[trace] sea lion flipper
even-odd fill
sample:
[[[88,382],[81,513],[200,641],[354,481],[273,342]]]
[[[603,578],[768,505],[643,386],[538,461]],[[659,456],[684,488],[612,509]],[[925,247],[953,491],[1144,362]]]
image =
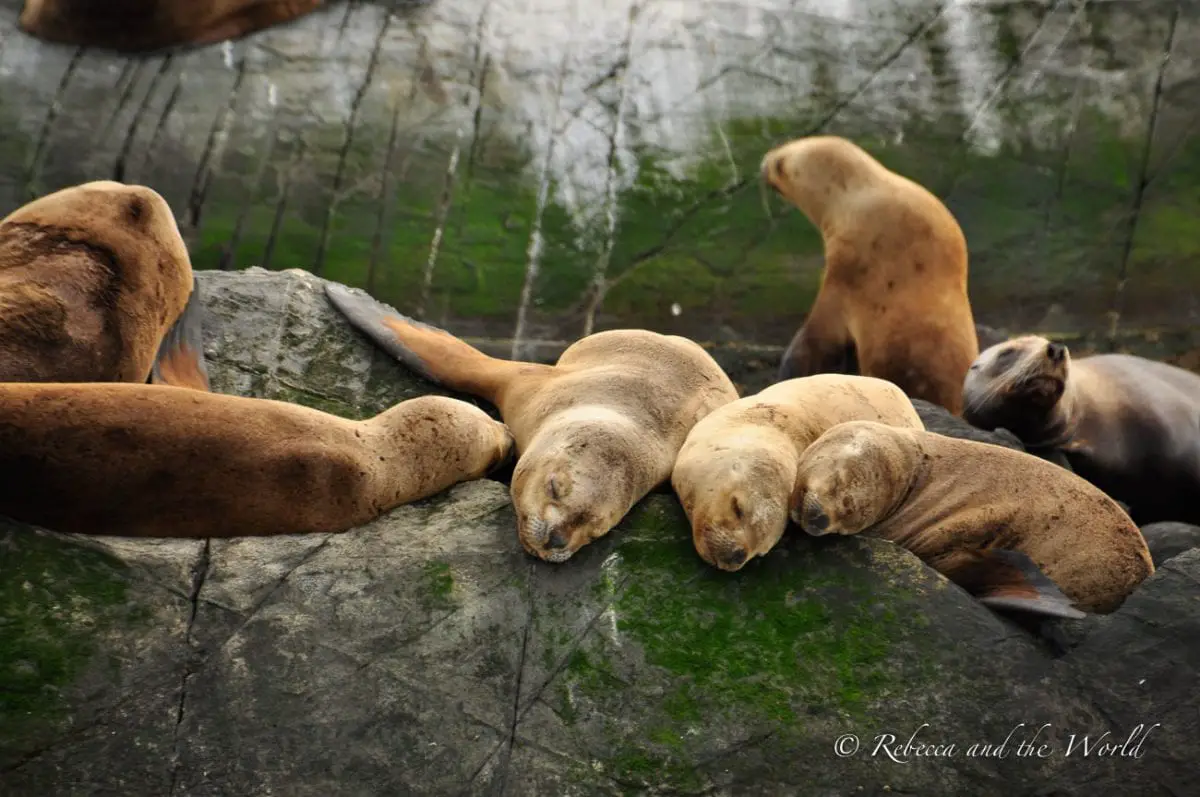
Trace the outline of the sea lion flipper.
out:
[[[554,369],[550,366],[499,359],[487,355],[446,331],[408,317],[360,289],[332,282],[326,282],[325,292],[329,300],[352,325],[384,350],[421,377],[441,386],[480,396],[494,403],[499,392],[518,375],[527,381],[537,373],[549,373]]]
[[[200,304],[198,285],[193,280],[193,289],[182,313],[162,340],[150,376],[150,384],[177,386],[211,392],[203,346],[202,308]]]
[[[1085,618],[1087,614],[1074,607],[1072,601],[1047,577],[1030,557],[1018,551],[1008,550],[988,550],[979,552],[979,582],[975,587],[977,591],[976,596],[981,603],[992,608],[1017,610],[1043,615],[1073,619]]]
[[[398,322],[421,329],[442,332],[401,313],[389,305],[376,299],[362,289],[353,288],[334,282],[327,282],[325,286],[326,295],[335,308],[348,320],[353,327],[363,333],[377,345],[404,365],[430,381],[439,382],[437,377],[417,354],[399,339],[392,326]]]

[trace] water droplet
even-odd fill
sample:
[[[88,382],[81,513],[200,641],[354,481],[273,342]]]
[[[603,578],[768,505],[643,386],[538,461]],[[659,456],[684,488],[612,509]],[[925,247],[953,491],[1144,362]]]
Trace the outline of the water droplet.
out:
[[[672,316],[679,316],[682,311],[681,305],[678,303],[673,303],[670,308]]]

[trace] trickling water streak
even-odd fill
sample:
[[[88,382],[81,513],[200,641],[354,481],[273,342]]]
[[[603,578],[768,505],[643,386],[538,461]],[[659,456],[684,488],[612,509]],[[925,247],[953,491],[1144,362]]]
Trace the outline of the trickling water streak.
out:
[[[538,183],[536,207],[527,253],[527,263],[511,350],[511,359],[521,359],[523,352],[522,345],[526,335],[529,308],[532,298],[533,289],[538,273],[543,244],[542,227],[545,209],[548,202],[550,185],[553,179],[551,173],[558,136],[552,133],[547,144],[546,153]],[[552,132],[557,128],[565,81],[573,50],[568,46],[564,46],[559,68],[550,118],[549,128]]]
[[[426,308],[431,290],[435,265],[439,254],[452,197],[454,180],[461,153],[463,133],[463,129],[460,125],[456,130],[455,144],[452,151],[447,168],[441,200],[438,207],[437,221],[428,257],[423,270],[422,286],[418,305],[415,312],[415,317],[424,321]]]
[[[1002,124],[993,107],[985,103],[986,88],[999,83],[1000,77],[996,61],[987,57],[986,52],[978,45],[986,39],[984,21],[976,10],[963,0],[953,0],[946,14],[948,55],[958,74],[959,97],[958,104],[967,117],[974,116],[974,127],[965,134],[966,141],[983,153],[994,154],[1001,145]]]
[[[995,105],[1009,81],[1007,75],[1004,79],[997,81],[992,91],[984,101],[977,107],[972,115],[972,121],[964,132],[964,137],[970,136],[988,111]],[[1024,62],[1025,58],[1059,10],[1069,0],[1058,0],[1055,4],[1047,13],[1042,22],[1029,39],[1017,58],[1017,62]],[[1051,52],[1056,51],[1062,40],[1055,46]],[[1081,3],[1080,10],[1085,6]]]
[[[593,333],[595,316],[607,292],[607,272],[616,240],[619,215],[618,182],[619,155],[623,147],[629,81],[628,77],[632,64],[633,42],[639,10],[635,4],[630,10],[626,35],[621,61],[625,65],[617,77],[620,86],[607,163],[604,203],[606,229],[601,252],[594,267],[592,293],[587,309],[582,333],[585,337]]]

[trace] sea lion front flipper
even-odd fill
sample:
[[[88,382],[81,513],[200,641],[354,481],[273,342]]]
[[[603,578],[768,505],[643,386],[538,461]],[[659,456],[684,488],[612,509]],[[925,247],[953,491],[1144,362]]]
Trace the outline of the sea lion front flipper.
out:
[[[980,602],[991,608],[1016,610],[1055,617],[1074,619],[1086,618],[1087,614],[1074,607],[1072,602],[1041,570],[1027,554],[1013,550],[993,549],[978,552],[978,558],[973,567],[972,591]]]
[[[211,392],[211,388],[203,348],[202,308],[200,304],[198,286],[194,281],[192,291],[183,311],[161,343],[149,380],[151,384],[176,386]]]

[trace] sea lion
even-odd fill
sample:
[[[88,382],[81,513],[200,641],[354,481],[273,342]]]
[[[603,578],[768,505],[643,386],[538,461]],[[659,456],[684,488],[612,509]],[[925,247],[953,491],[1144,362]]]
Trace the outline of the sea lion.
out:
[[[1160,362],[1124,354],[1098,354],[1072,360],[1067,346],[1036,335],[1018,337],[985,350],[970,368],[963,384],[964,418],[981,429],[1005,428],[1020,438],[1031,452],[1061,453],[1075,472],[1130,508],[1130,515],[1141,525],[1162,521],[1200,522],[1200,420],[1200,375]]]
[[[429,496],[462,481],[479,478],[511,456],[513,440],[505,427],[469,402],[431,395],[404,401],[368,420],[353,421],[292,403],[226,395],[173,386],[111,383],[57,384],[0,384],[0,514],[62,532],[103,535],[170,537],[225,537],[344,531],[370,521],[394,507]]]
[[[80,46],[101,47],[123,52],[145,53],[175,47],[208,45],[239,38],[266,28],[295,20],[322,6],[324,0],[27,0],[17,25],[26,33],[46,41]]]
[[[408,318],[360,290],[328,282],[326,295],[353,325],[397,359],[425,378],[454,390],[476,395],[495,405],[514,435],[518,454],[511,485],[520,542],[530,554],[550,562],[564,562],[583,546],[608,533],[643,496],[669,479],[677,453],[694,424],[716,408],[737,399],[736,388],[711,356],[692,340],[641,330],[612,330],[589,335],[567,347],[554,366],[492,358],[446,332]]]
[[[1082,617],[1084,612],[1107,613],[1116,609],[1155,568],[1141,532],[1113,500],[1084,479],[1042,459],[1004,447],[866,421],[853,421],[830,428],[804,452],[798,465],[797,488],[791,503],[791,517],[810,535],[865,533],[901,545],[989,606],[1060,617]]]
[[[851,375],[823,374],[783,381],[714,410],[692,428],[680,450],[670,480],[692,525],[694,546],[703,560],[725,571],[737,571],[755,556],[763,556],[775,546],[787,527],[790,496],[795,488],[796,466],[801,453],[828,428],[848,420],[872,420],[909,428],[925,428],[911,401],[896,385],[881,379]]]
[[[31,201],[0,220],[0,382],[146,382],[158,356],[190,358],[193,386],[207,389],[206,373],[198,343],[199,309],[192,300],[195,282],[188,253],[172,211],[163,197],[149,187],[106,181],[95,181],[59,190]],[[168,377],[160,370],[155,379],[162,381]]]
[[[968,258],[964,234],[954,217],[937,197],[913,181],[889,170],[853,142],[834,136],[814,136],[795,140],[768,151],[761,163],[762,179],[802,212],[822,233],[825,263],[818,294],[807,317],[783,355],[778,373],[779,380],[825,372],[870,375],[896,383],[907,395],[941,405],[956,415],[961,414],[963,379],[979,348],[967,290]]]

